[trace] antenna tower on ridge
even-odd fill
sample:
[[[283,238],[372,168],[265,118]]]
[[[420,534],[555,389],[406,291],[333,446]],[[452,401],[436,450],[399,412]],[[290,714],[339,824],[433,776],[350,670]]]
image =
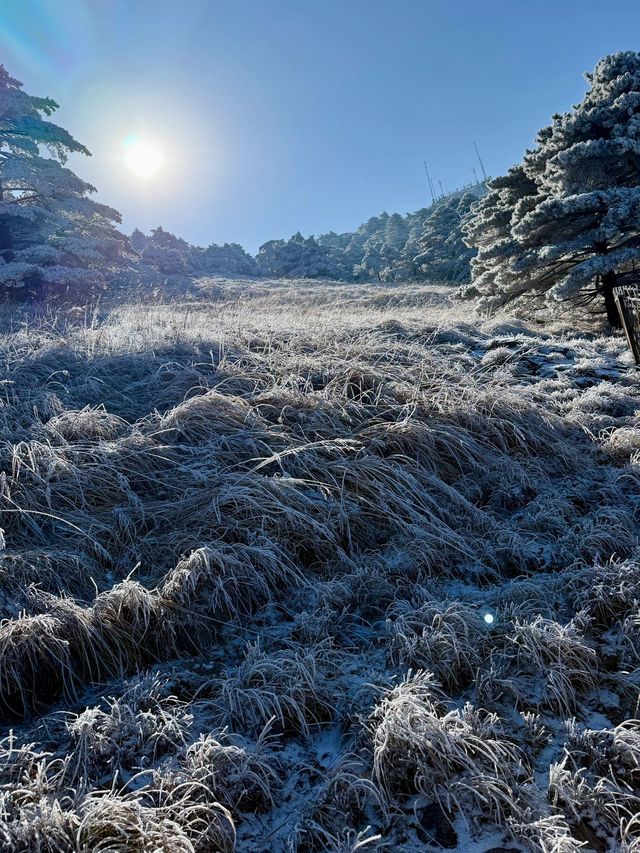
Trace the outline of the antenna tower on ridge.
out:
[[[487,176],[485,168],[479,152],[478,147],[475,141],[475,139],[473,143],[478,159],[482,172],[484,180],[485,181],[487,180]]]
[[[424,162],[424,166],[427,177],[428,184],[430,192],[432,203],[436,202],[435,201],[435,195],[433,185],[429,173],[427,165],[426,160],[422,162]]]

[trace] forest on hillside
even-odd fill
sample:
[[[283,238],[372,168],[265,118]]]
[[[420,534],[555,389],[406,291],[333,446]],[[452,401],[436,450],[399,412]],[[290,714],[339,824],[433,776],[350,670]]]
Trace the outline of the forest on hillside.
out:
[[[147,236],[136,229],[129,238],[116,228],[121,215],[114,209],[90,199],[96,189],[76,176],[65,164],[70,153],[90,153],[70,133],[49,120],[58,105],[51,99],[29,95],[3,67],[0,73],[0,288],[5,298],[13,299],[40,293],[68,295],[76,301],[108,287],[208,276],[333,279],[344,281],[421,281],[462,285],[462,295],[477,299],[481,308],[491,311],[507,304],[595,303],[605,310],[609,324],[620,325],[613,290],[635,279],[636,264],[640,259],[640,181],[638,129],[640,77],[638,53],[624,52],[604,58],[587,78],[589,88],[582,101],[566,113],[554,115],[551,124],[539,131],[533,148],[505,175],[440,198],[429,207],[404,216],[398,213],[375,215],[352,233],[273,239],[262,245],[254,258],[236,243],[196,247],[159,226]]]
[[[238,244],[211,245],[206,248],[193,246],[159,227],[146,236],[136,229],[131,237],[131,243],[143,262],[167,275],[190,276],[252,276],[274,278],[320,278],[347,281],[425,281],[463,284],[470,280],[470,261],[476,252],[463,243],[462,224],[476,200],[486,192],[485,184],[477,184],[438,199],[430,206],[407,215],[383,213],[368,220],[353,232],[338,234],[334,232],[306,237],[298,232],[289,239],[270,240],[261,246],[256,256],[252,257]]]

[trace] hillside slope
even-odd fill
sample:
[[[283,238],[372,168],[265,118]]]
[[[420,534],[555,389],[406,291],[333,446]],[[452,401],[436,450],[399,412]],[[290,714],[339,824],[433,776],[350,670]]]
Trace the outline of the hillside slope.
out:
[[[247,276],[266,278],[317,278],[344,281],[428,281],[434,283],[460,284],[469,282],[471,260],[476,252],[463,244],[461,224],[471,208],[486,192],[486,184],[478,183],[440,197],[427,207],[406,215],[382,213],[369,219],[352,232],[304,236],[299,231],[288,239],[275,239],[264,242],[254,258],[238,244],[211,244],[206,249],[190,244],[160,227],[145,235],[136,228],[131,237],[132,248],[139,254],[139,268],[134,279],[157,278],[158,272],[165,276],[191,277],[217,275],[230,277]]]
[[[506,316],[486,322],[449,304],[444,290],[412,286],[347,286],[301,282],[225,283],[214,302],[119,306],[100,319],[7,317],[2,337],[0,623],[0,701],[5,724],[0,745],[0,849],[27,851],[221,851],[507,850],[553,851],[639,849],[640,829],[631,816],[640,809],[639,634],[640,391],[623,339],[578,332],[572,320],[543,332]]]

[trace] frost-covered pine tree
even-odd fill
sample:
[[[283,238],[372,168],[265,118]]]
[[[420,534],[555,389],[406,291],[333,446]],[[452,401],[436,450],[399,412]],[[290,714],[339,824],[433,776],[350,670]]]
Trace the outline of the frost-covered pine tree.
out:
[[[500,304],[523,295],[528,292],[528,285],[518,289],[518,278],[510,275],[513,264],[521,255],[521,249],[511,233],[511,225],[515,208],[526,199],[532,200],[537,192],[536,183],[525,174],[523,166],[519,165],[510,169],[506,175],[492,180],[489,184],[489,192],[475,204],[472,215],[467,216],[462,223],[462,235],[466,244],[478,251],[471,261],[471,283],[461,290],[464,297],[480,297],[487,307]]]
[[[388,260],[384,256],[384,241],[383,236],[376,234],[367,239],[363,247],[363,254],[361,260],[354,266],[354,273],[358,279],[369,280],[382,279],[382,274],[388,265]]]
[[[261,245],[256,256],[256,262],[258,275],[263,276],[277,276],[282,275],[283,265],[283,258],[285,251],[286,241],[283,239],[272,239]]]
[[[142,231],[135,227],[130,237],[130,243],[135,252],[141,253],[146,247],[150,241],[151,238],[146,236]]]
[[[196,250],[186,241],[159,226],[152,230],[146,245],[141,252],[141,258],[145,263],[166,275],[187,276],[195,271],[194,256]]]
[[[413,257],[414,268],[419,271],[420,277],[429,281],[461,284],[469,281],[471,261],[476,252],[463,242],[462,225],[472,207],[478,200],[477,194],[470,192],[452,194],[434,204],[424,222],[418,248]]]
[[[258,275],[293,278],[324,278],[339,279],[348,274],[342,256],[342,250],[320,243],[312,236],[305,239],[299,231],[287,241],[281,240],[272,240],[260,246],[256,261]]]
[[[35,291],[48,284],[58,291],[72,287],[74,291],[107,282],[111,268],[120,262],[127,239],[112,226],[121,219],[118,212],[87,197],[96,189],[63,166],[70,153],[91,153],[65,130],[48,119],[58,106],[52,99],[31,96],[23,91],[21,83],[13,78],[0,65],[0,292],[13,288]]]
[[[220,245],[214,243],[200,251],[197,257],[197,264],[202,273],[206,275],[225,275],[252,276],[256,274],[256,263],[253,257],[246,252],[242,246],[236,243],[227,243]]]
[[[553,116],[552,123],[538,132],[535,148],[526,153],[521,167],[490,185],[491,191],[467,232],[468,243],[479,248],[471,291],[478,291],[487,306],[495,307],[514,300],[541,296],[583,304],[596,299],[602,303],[610,324],[620,325],[614,297],[614,287],[637,279],[636,263],[640,261],[640,52],[622,52],[605,57],[587,77],[589,89],[582,101],[569,112]]]

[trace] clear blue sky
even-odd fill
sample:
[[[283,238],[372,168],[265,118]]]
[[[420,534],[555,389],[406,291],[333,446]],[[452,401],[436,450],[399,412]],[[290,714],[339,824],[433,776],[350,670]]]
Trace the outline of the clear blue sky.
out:
[[[349,230],[381,210],[405,212],[424,206],[427,194],[422,160],[427,159],[432,173],[451,189],[471,180],[476,163],[472,143],[476,139],[490,174],[499,174],[519,159],[540,126],[581,98],[586,86],[582,76],[603,54],[622,49],[640,50],[640,3],[636,0],[536,0],[265,0],[2,0],[0,11],[1,60],[30,93],[48,95],[62,103],[56,119],[93,151],[92,159],[74,158],[71,168],[98,186],[98,197],[121,210],[126,230],[162,225],[195,243],[237,241],[254,251],[261,242],[300,230],[305,234]],[[165,166],[158,176],[143,183],[122,168],[122,141],[131,133],[145,134],[165,150]]]

